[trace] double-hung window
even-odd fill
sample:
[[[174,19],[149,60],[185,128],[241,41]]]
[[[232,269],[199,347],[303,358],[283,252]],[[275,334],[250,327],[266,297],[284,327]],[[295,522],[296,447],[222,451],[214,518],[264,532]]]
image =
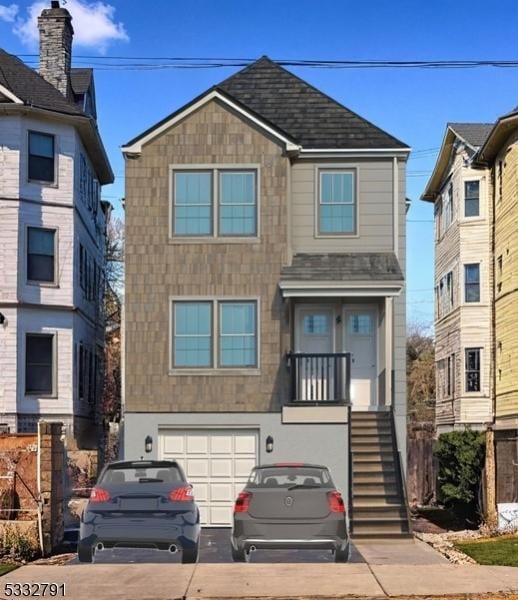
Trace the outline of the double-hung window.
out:
[[[27,232],[27,280],[33,282],[53,283],[55,280],[55,240],[56,230],[37,227],[28,227]]]
[[[257,364],[257,305],[256,301],[226,300],[174,300],[172,310],[173,329],[172,358],[173,369],[194,368],[255,368]]]
[[[471,181],[465,181],[464,186],[464,204],[465,202],[464,213],[465,217],[478,217],[480,213],[479,201],[480,195],[480,181],[476,180]]]
[[[465,380],[466,392],[480,392],[481,390],[480,360],[481,350],[480,348],[467,348],[465,351]]]
[[[25,382],[25,393],[31,395],[52,395],[54,390],[54,335],[50,334],[39,334],[28,333],[26,336],[26,359]]]
[[[257,236],[257,170],[227,169],[214,168],[206,170],[173,170],[173,217],[172,232],[175,237],[252,237]]]
[[[30,180],[52,183],[55,179],[55,143],[53,135],[31,131],[29,135],[28,176]]]
[[[320,170],[319,175],[318,222],[318,235],[351,235],[356,233],[357,227],[355,179],[355,173],[351,171],[336,171]]]
[[[480,302],[480,266],[477,262],[472,264],[466,264],[464,267],[464,272],[465,302],[468,303]]]

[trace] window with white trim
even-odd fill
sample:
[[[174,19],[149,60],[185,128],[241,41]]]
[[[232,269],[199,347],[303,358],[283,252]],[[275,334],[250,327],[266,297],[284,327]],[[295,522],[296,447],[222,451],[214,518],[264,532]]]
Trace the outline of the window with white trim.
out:
[[[28,179],[34,181],[53,183],[55,180],[55,139],[53,135],[45,133],[29,131],[28,166]]]
[[[481,348],[467,348],[465,351],[465,380],[466,392],[481,392]]]
[[[250,300],[174,300],[172,308],[172,367],[176,369],[191,368],[257,368],[257,301]]]
[[[464,181],[464,216],[467,218],[480,216],[480,180]]]
[[[54,390],[54,334],[31,333],[27,333],[26,338],[25,393],[29,395],[52,395]]]
[[[348,235],[355,234],[357,230],[357,218],[355,182],[355,171],[319,170],[318,220],[318,235]]]
[[[217,169],[183,170],[173,170],[172,228],[173,236],[182,237],[255,237],[257,233],[257,171],[253,169]]]
[[[465,303],[476,303],[480,302],[480,263],[464,264],[464,276],[465,298]]]
[[[27,280],[31,282],[55,283],[55,242],[56,230],[52,229],[37,227],[27,227]]]

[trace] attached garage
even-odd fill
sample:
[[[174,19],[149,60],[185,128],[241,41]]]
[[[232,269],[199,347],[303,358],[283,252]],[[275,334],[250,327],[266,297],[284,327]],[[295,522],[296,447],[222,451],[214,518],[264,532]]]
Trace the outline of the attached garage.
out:
[[[248,429],[239,430],[217,429],[184,429],[180,430],[168,429],[159,432],[159,458],[177,460],[182,466],[190,483],[193,484],[196,501],[200,509],[202,525],[220,527],[231,526],[233,504],[237,495],[243,488],[254,465],[258,463],[258,430]]]

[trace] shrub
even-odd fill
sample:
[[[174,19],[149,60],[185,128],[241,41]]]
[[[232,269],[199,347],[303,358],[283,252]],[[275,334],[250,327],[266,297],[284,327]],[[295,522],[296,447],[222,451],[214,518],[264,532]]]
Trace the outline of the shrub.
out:
[[[14,524],[10,524],[3,527],[2,537],[0,549],[0,554],[3,561],[8,560],[15,562],[23,561],[23,562],[35,559],[40,553],[38,538],[37,527],[35,524],[28,528],[21,529]]]
[[[483,433],[476,432],[469,429],[461,431],[454,431],[440,435],[435,445],[434,453],[438,460],[438,498],[446,507],[451,509],[460,517],[469,522],[478,523],[480,519],[478,508],[478,496],[485,454],[485,437]]]

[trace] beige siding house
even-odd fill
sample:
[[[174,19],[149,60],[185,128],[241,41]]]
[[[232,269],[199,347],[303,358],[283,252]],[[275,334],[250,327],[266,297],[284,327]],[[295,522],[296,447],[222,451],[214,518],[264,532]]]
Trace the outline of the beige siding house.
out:
[[[434,203],[435,225],[435,294],[436,422],[438,434],[463,427],[484,428],[492,416],[491,393],[491,271],[492,267],[491,230],[490,174],[488,170],[475,170],[472,164],[473,156],[491,129],[489,124],[450,123],[447,128],[435,169],[423,195],[423,199]]]
[[[106,217],[109,205],[100,201],[100,186],[114,180],[97,128],[92,72],[88,69],[72,69],[70,65],[73,33],[70,14],[55,2],[40,15],[40,75],[17,58],[0,49],[0,292],[0,422],[2,431],[35,432],[39,418],[64,422],[72,445],[95,448],[97,444],[95,422],[96,399],[101,389],[104,334],[101,310]]]
[[[254,464],[287,461],[321,463],[329,467],[338,486],[348,497],[356,533],[403,534],[407,531],[399,456],[391,442],[405,456],[406,442],[405,353],[405,171],[408,147],[265,57],[212,88],[125,145],[126,173],[126,241],[124,451],[127,458],[146,456],[181,460],[194,487],[205,525],[230,526],[233,502]]]

